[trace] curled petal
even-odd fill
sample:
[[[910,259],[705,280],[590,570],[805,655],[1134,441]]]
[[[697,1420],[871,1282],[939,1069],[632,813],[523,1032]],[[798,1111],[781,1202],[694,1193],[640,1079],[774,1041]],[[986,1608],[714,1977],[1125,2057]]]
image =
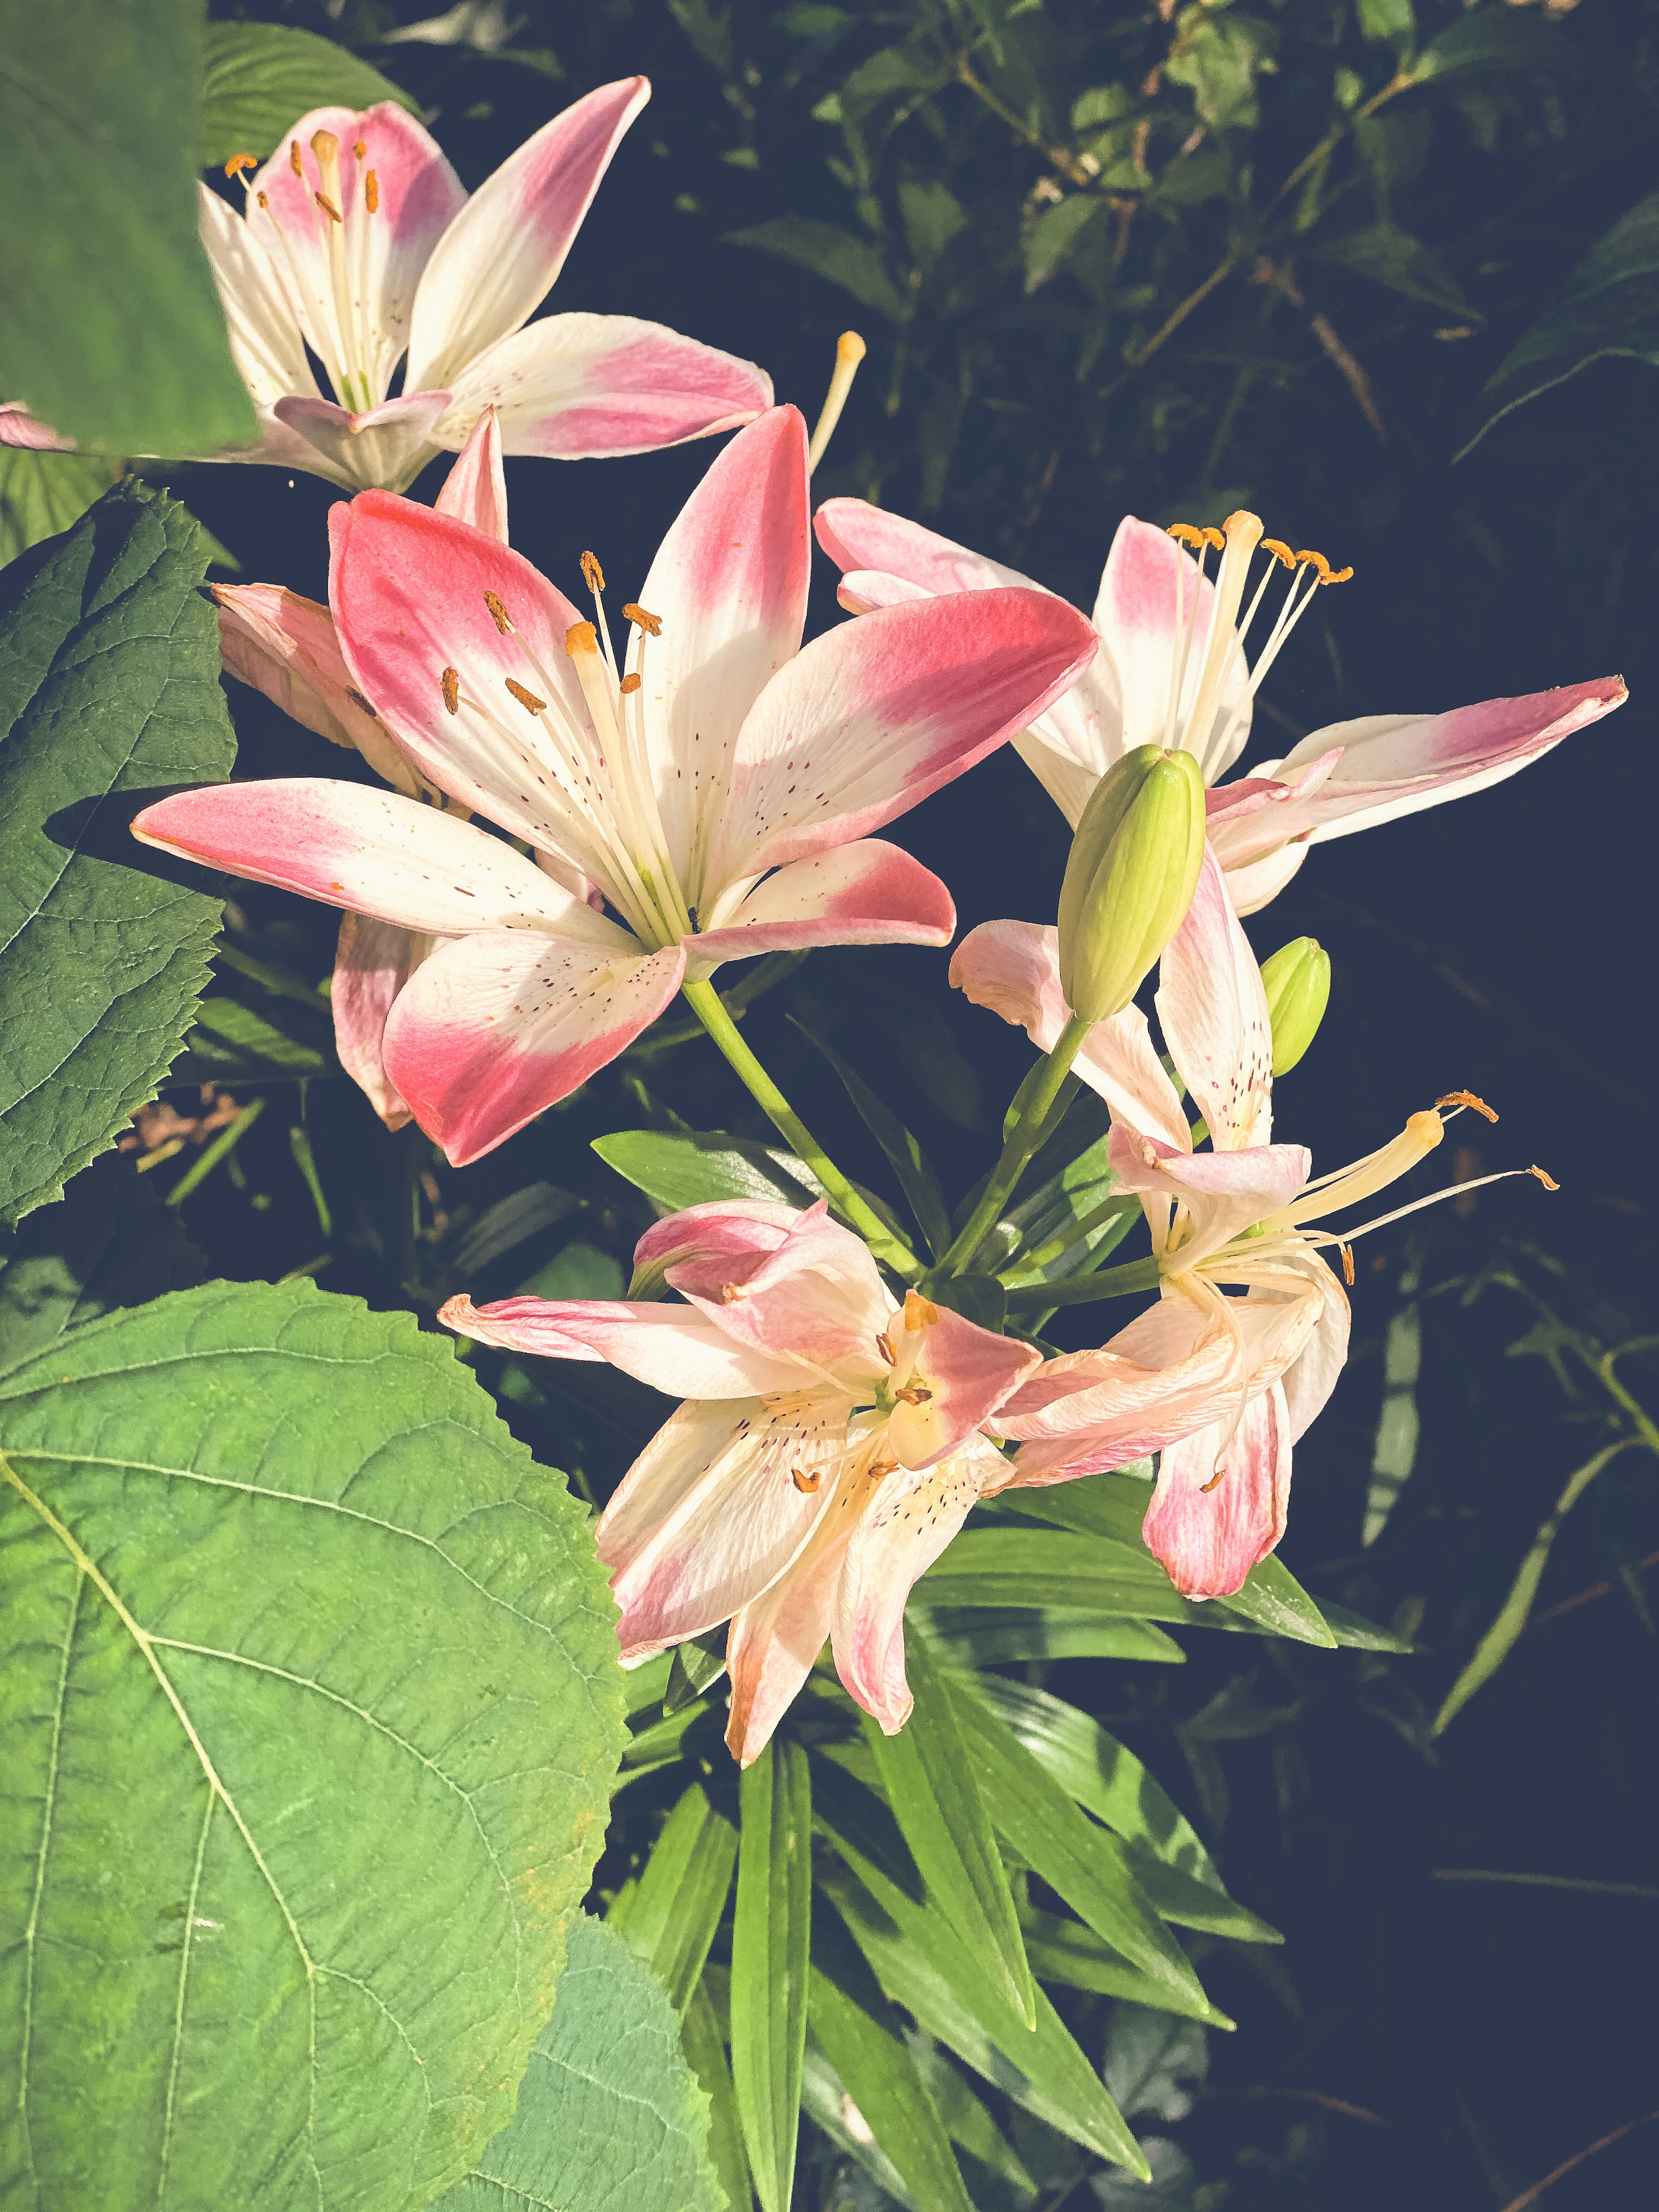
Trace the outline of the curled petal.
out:
[[[369,703],[354,684],[338,647],[329,609],[277,585],[210,586],[218,607],[222,658],[227,672],[264,695],[301,726],[336,744],[356,750],[392,787],[411,798],[420,795],[420,781]]]
[[[722,961],[821,945],[908,943],[941,946],[948,944],[957,927],[955,905],[944,883],[901,848],[883,840],[868,838],[780,867],[741,900],[727,915],[687,942],[690,954],[711,966]]]
[[[466,1297],[457,1297],[442,1307],[439,1319],[459,1334],[505,1349],[538,1357],[605,1362],[666,1395],[703,1401],[735,1400],[798,1387],[800,1373],[793,1362],[769,1360],[734,1342],[706,1316],[690,1308],[652,1301],[550,1301],[524,1296],[476,1308]]]
[[[342,919],[331,997],[337,1054],[345,1072],[359,1085],[388,1128],[398,1129],[412,1119],[410,1108],[386,1074],[383,1055],[384,1030],[392,1005],[408,979],[440,939],[349,912]]]
[[[494,406],[487,406],[481,411],[434,504],[435,512],[449,515],[506,545],[508,541],[507,508],[499,416]]]
[[[874,1375],[884,1364],[874,1344],[892,1309],[874,1261],[864,1241],[828,1218],[825,1200],[799,1214],[774,1250],[702,1252],[668,1267],[666,1280],[740,1341],[775,1357],[793,1357],[817,1370],[848,1367],[855,1374]]]
[[[1230,1438],[1219,1425],[1201,1430],[1162,1452],[1155,1492],[1143,1526],[1143,1537],[1182,1595],[1196,1601],[1231,1595],[1240,1589],[1251,1569],[1274,1549],[1285,1532],[1291,1473],[1291,1436],[1283,1389],[1276,1383],[1251,1400]]]

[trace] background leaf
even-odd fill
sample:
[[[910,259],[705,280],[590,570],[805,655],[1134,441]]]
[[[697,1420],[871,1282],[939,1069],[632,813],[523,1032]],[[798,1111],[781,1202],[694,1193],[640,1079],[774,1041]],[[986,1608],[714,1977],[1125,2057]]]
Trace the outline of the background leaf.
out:
[[[0,397],[20,401],[62,434],[112,454],[199,455],[254,442],[255,412],[232,362],[216,292],[197,232],[195,164],[202,41],[202,11],[175,0],[52,0],[52,6],[8,9],[0,84],[0,199],[9,218],[0,234]]]
[[[811,1794],[806,1753],[798,1742],[774,1740],[743,1772],[738,1889],[732,1952],[732,2053],[733,2087],[750,2167],[763,2212],[788,2212],[794,2177],[807,2005],[811,1901]]]
[[[552,2014],[533,2051],[511,2123],[484,2149],[468,2176],[437,2200],[436,2212],[501,2212],[503,2206],[556,2206],[559,2212],[631,2212],[642,2204],[679,2212],[721,2212],[720,2185],[706,2154],[709,2104],[680,2049],[678,2017],[655,1978],[611,1928],[580,1915],[569,1929],[568,1956]]]
[[[76,1329],[0,1382],[0,1522],[13,1794],[6,1801],[8,1996],[0,2015],[7,2088],[0,2171],[34,2178],[41,2202],[170,2203],[188,2212],[246,2201],[255,2175],[261,2211],[403,2212],[458,2179],[511,2113],[516,2085],[550,2010],[566,1935],[600,1842],[622,1711],[611,1605],[580,1510],[507,1434],[452,1352],[411,1322],[300,1285],[203,1287]]]
[[[218,681],[219,653],[213,609],[197,593],[207,562],[198,526],[177,503],[128,479],[111,491],[70,532],[0,578],[0,955],[5,962],[8,1015],[0,1054],[0,1218],[13,1219],[61,1194],[64,1181],[105,1146],[133,1108],[152,1097],[190,1023],[217,925],[220,902],[198,888],[182,888],[126,834],[123,796],[161,785],[223,780],[235,749]]]
[[[313,107],[338,106],[360,110],[389,100],[416,114],[419,105],[369,64],[325,39],[298,27],[274,24],[210,23],[204,39],[198,158],[204,167],[221,164],[244,151],[263,161],[276,149],[284,131]]]

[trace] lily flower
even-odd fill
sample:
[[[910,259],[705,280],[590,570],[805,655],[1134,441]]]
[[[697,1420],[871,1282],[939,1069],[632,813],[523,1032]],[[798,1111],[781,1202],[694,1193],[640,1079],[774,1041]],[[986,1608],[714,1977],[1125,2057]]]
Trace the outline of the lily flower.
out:
[[[259,462],[313,473],[346,489],[407,485],[440,451],[459,451],[484,408],[497,408],[506,451],[571,459],[652,451],[744,424],[772,403],[770,380],[754,365],[638,318],[572,313],[527,322],[556,279],[617,144],[651,94],[641,76],[597,88],[543,126],[470,198],[430,134],[398,105],[312,110],[294,124],[262,167],[246,155],[226,165],[246,191],[244,213],[199,185],[199,229],[225,313],[233,357],[260,418],[257,447],[206,458]],[[64,443],[15,405],[0,410],[0,443]],[[312,363],[321,365],[330,390],[320,389]]]
[[[1076,686],[1012,741],[1074,829],[1099,778],[1124,754],[1149,742],[1193,752],[1211,787],[1238,759],[1249,737],[1253,697],[1319,589],[1350,580],[1352,568],[1334,570],[1322,555],[1264,538],[1260,518],[1240,511],[1221,529],[1177,526],[1170,532],[1126,517],[1114,537],[1092,616],[1103,650]],[[1623,679],[1613,677],[1437,714],[1374,715],[1331,725],[1209,794],[1208,830],[1237,911],[1247,915],[1268,903],[1298,870],[1310,844],[1352,834],[1502,781],[1626,699]],[[853,498],[825,501],[815,520],[820,544],[844,572],[840,598],[854,613],[927,595],[1006,587],[1030,580],[915,524]],[[1252,667],[1244,647],[1259,617],[1266,628]],[[1285,587],[1276,612],[1267,606],[1276,574]],[[1259,551],[1265,567],[1251,591],[1249,570]],[[1205,572],[1211,552],[1221,556],[1213,579]]]
[[[635,1269],[677,1291],[684,1304],[510,1299],[478,1309],[459,1296],[439,1316],[459,1334],[520,1352],[608,1363],[684,1401],[629,1470],[597,1527],[599,1554],[611,1571],[624,1665],[729,1622],[730,1749],[744,1765],[758,1755],[829,1638],[848,1692],[892,1735],[912,1711],[904,1665],[903,1613],[910,1587],[949,1544],[975,1500],[1006,1484],[1011,1469],[982,1427],[1041,1355],[908,1291],[901,1304],[887,1291],[865,1243],[828,1218],[824,1200],[803,1213],[769,1202],[732,1200],[695,1206],[655,1224],[635,1248]]]
[[[1140,1198],[1160,1278],[1160,1304],[1103,1348],[1050,1361],[996,1415],[996,1433],[1019,1441],[1015,1481],[1048,1483],[1160,1451],[1158,1476],[1142,1533],[1184,1596],[1229,1596],[1281,1540],[1286,1522],[1293,1444],[1323,1407],[1347,1357],[1348,1300],[1321,1252],[1339,1248],[1349,1283],[1354,1238],[1439,1200],[1504,1177],[1483,1176],[1338,1231],[1312,1224],[1372,1199],[1441,1143],[1444,1122],[1467,1109],[1498,1118],[1471,1093],[1455,1092],[1409,1118],[1399,1136],[1347,1168],[1315,1178],[1305,1147],[1272,1141],[1272,1029],[1259,969],[1232,908],[1217,855],[1208,851],[1189,914],[1164,956],[1155,1003],[1165,1046],[1206,1127],[1212,1150],[1200,1152],[1140,1009],[1132,1006],[1089,1031],[1073,1070],[1107,1101],[1113,1120],[1108,1156],[1120,1187]],[[1049,1049],[1066,1022],[1054,930],[1000,921],[972,931],[952,959],[951,981]]]
[[[542,866],[475,823],[398,793],[312,777],[212,787],[164,799],[134,820],[140,840],[425,936],[448,938],[394,990],[380,1040],[385,1074],[421,1125],[459,1166],[500,1144],[624,1049],[680,988],[732,958],[822,944],[948,943],[956,918],[945,886],[898,848],[869,835],[979,760],[1066,686],[1096,648],[1089,625],[1051,596],[1016,590],[890,610],[802,645],[810,544],[805,426],[796,410],[772,410],[727,445],[688,501],[648,573],[619,665],[605,624],[600,563],[583,557],[595,608],[591,622],[519,554],[466,522],[380,490],[331,510],[331,612],[350,680],[419,776],[544,858]],[[574,884],[596,886],[605,911],[590,906]]]

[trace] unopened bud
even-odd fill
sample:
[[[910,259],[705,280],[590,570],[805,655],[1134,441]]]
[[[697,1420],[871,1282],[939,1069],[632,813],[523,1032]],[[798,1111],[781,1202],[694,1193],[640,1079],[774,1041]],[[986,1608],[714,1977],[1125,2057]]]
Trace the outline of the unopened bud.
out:
[[[1309,1049],[1322,1020],[1329,997],[1331,976],[1330,957],[1316,939],[1304,936],[1285,945],[1265,963],[1261,970],[1272,1027],[1273,1077],[1281,1076],[1295,1066]]]
[[[1194,897],[1204,852],[1206,810],[1202,775],[1193,754],[1146,744],[1115,763],[1093,791],[1079,821],[1062,885],[1059,911],[1059,959],[1062,990],[1073,1012],[1089,1021],[1104,1020],[1127,1006],[1179,927]]]

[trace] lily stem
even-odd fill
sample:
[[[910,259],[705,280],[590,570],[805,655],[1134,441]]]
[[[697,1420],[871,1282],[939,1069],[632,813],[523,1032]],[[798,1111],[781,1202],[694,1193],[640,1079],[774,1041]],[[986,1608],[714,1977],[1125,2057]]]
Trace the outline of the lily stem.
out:
[[[1079,1277],[1030,1285],[1009,1287],[1006,1296],[1010,1316],[1026,1311],[1045,1311],[1060,1306],[1091,1302],[1158,1288],[1162,1273],[1157,1258],[1151,1258]]]
[[[1002,1208],[1031,1158],[1048,1133],[1052,1112],[1076,1055],[1093,1024],[1073,1013],[1051,1051],[1042,1073],[1006,1139],[1000,1158],[969,1219],[940,1262],[940,1274],[964,1274],[982,1242],[998,1221]]]
[[[683,986],[683,995],[738,1077],[803,1164],[811,1169],[837,1212],[869,1244],[877,1257],[909,1283],[917,1280],[925,1271],[912,1249],[885,1224],[824,1152],[748,1046],[712,983],[707,979]]]

